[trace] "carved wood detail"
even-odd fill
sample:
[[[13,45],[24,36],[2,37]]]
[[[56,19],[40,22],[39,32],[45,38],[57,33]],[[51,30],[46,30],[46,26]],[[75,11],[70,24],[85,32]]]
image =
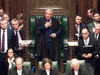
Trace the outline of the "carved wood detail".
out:
[[[48,7],[52,7],[54,10],[54,15],[59,15],[68,14],[67,7],[66,9],[67,5],[67,1],[65,0],[58,0],[60,1],[56,0],[30,0],[30,14],[33,15],[43,15],[45,13],[45,9]]]

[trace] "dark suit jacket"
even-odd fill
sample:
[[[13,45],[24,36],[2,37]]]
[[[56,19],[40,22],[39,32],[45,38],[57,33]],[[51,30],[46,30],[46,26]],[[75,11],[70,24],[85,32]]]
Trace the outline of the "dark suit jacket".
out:
[[[93,18],[89,18],[86,23],[86,25],[90,24],[90,23],[94,22]]]
[[[8,60],[7,58],[4,62],[5,66],[4,64],[4,69],[5,69],[3,73],[3,75],[7,75],[8,74],[9,66]],[[12,61],[15,62],[15,61],[16,60]]]
[[[14,50],[15,44],[15,36],[13,30],[12,30],[8,28],[7,29],[7,36],[8,44],[8,48],[13,48]],[[1,38],[1,27],[0,29],[0,40]],[[1,40],[0,42],[0,48],[1,48]],[[0,49],[0,50],[1,50],[1,49]]]
[[[32,71],[30,71],[32,70],[27,67],[23,66],[22,69],[22,74],[25,75],[34,75]],[[15,68],[17,67],[13,68],[8,71],[8,75],[18,75],[17,72],[17,68]]]
[[[50,70],[50,75],[58,75],[57,70],[55,68],[52,70]],[[47,75],[45,70],[39,69],[38,74],[39,75]]]
[[[84,67],[80,65],[78,73],[78,75],[89,75],[87,69]],[[70,68],[69,67],[63,75],[76,75],[74,73],[74,69]]]
[[[93,28],[95,28],[94,22],[93,22],[87,25],[87,27],[89,32],[92,33],[93,33]]]
[[[83,28],[86,28],[86,25],[85,24],[80,23],[80,30],[79,31],[81,31],[79,32],[79,37],[81,40],[82,36],[81,33]],[[77,31],[77,29],[76,29],[76,33],[78,33]],[[76,36],[76,40],[78,37]],[[76,28],[76,27],[75,28]]]
[[[89,36],[90,38],[94,39],[95,41],[96,40],[97,46],[98,46],[98,45],[100,42],[100,33],[98,38],[97,41],[95,38],[95,33],[90,33]]]
[[[94,67],[95,65],[94,66],[95,60],[95,55],[97,55],[98,51],[96,47],[96,41],[94,39],[90,38],[88,46],[92,45],[91,46],[92,48],[91,49],[87,47],[87,53],[89,49],[89,51],[92,51],[88,53],[92,53],[92,57],[88,58],[83,58],[82,55],[83,53],[84,55],[83,51],[84,53],[84,49],[83,49],[85,45],[84,42],[83,38],[82,40],[81,38],[78,42],[79,46],[77,47],[76,54],[77,55],[79,60],[84,60],[89,63]]]

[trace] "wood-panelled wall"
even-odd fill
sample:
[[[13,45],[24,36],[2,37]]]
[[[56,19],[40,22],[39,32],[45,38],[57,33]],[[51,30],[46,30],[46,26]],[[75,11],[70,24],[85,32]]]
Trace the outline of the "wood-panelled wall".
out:
[[[93,7],[93,8],[97,9],[95,10],[98,11],[98,0],[78,0],[78,15],[79,13],[82,17],[82,23],[84,23],[85,24],[88,19],[87,12],[88,9]]]
[[[4,13],[5,12],[9,13],[11,19],[15,18],[17,14],[21,13],[23,10],[23,4],[22,0],[0,0],[0,7],[1,5],[4,9]]]

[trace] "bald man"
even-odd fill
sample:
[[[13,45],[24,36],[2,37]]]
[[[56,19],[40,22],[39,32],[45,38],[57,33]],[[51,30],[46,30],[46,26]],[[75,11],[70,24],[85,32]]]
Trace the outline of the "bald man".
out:
[[[90,75],[95,75],[95,54],[96,56],[98,52],[96,48],[96,41],[94,40],[95,39],[89,38],[89,33],[87,29],[85,27],[82,31],[82,35],[83,39],[81,39],[78,41],[79,47],[78,45],[76,53],[77,55],[79,60],[85,60],[86,62],[86,67]]]

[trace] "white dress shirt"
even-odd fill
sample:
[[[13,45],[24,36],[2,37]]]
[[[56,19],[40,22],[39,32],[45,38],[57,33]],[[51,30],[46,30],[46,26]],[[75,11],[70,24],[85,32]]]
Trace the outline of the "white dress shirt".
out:
[[[22,75],[22,68],[21,70],[17,70],[18,75]]]
[[[7,33],[7,29],[3,30],[2,28],[1,30],[1,51],[2,49],[2,41],[3,31],[6,31],[4,32],[5,34],[5,49],[3,53],[7,53],[6,52],[8,48],[8,44]],[[2,54],[2,51],[1,52]]]
[[[75,24],[77,30],[77,26],[78,26],[79,34],[80,32],[80,25]]]
[[[14,61],[14,56],[11,61],[8,57],[9,69],[10,70],[12,66],[12,62]]]
[[[50,70],[46,70],[47,75],[50,75]]]
[[[84,45],[86,40],[87,42],[87,46],[89,43],[90,37],[89,39],[89,36],[87,40],[83,39],[84,41]]]
[[[77,75],[78,75],[78,71],[75,71],[74,69],[74,74]]]

